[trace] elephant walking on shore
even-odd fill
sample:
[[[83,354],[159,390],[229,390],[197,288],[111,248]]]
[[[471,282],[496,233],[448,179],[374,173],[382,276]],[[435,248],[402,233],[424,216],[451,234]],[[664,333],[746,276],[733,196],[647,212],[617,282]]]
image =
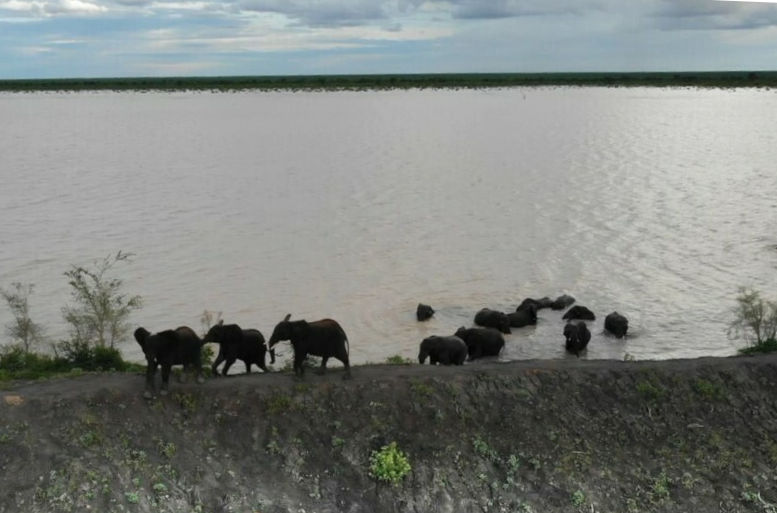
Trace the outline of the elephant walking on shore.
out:
[[[303,363],[308,354],[321,357],[320,375],[325,373],[328,359],[332,357],[341,361],[345,367],[345,374],[343,379],[351,379],[348,340],[346,334],[338,322],[332,319],[325,319],[309,322],[305,320],[290,321],[290,313],[275,327],[268,344],[271,351],[278,342],[285,340],[290,340],[294,353],[294,375],[301,379],[304,375],[304,368]]]
[[[191,372],[195,374],[198,383],[204,382],[202,375],[202,363],[201,350],[204,343],[193,330],[185,325],[172,330],[167,330],[153,334],[142,327],[137,328],[133,335],[143,351],[147,361],[146,381],[144,397],[151,398],[155,391],[155,376],[157,367],[161,367],[162,381],[160,395],[168,394],[170,372],[173,365],[183,365],[184,373]]]
[[[245,363],[246,374],[250,373],[252,363],[256,365],[265,372],[269,372],[266,363],[267,348],[264,337],[260,331],[255,329],[243,329],[237,324],[224,325],[221,320],[219,323],[211,327],[203,339],[203,343],[213,342],[219,344],[219,351],[216,359],[212,365],[212,372],[214,376],[218,375],[217,368],[222,362],[226,361],[222,371],[222,375],[227,375],[229,368],[238,359]],[[270,349],[271,363],[275,363],[275,351]]]

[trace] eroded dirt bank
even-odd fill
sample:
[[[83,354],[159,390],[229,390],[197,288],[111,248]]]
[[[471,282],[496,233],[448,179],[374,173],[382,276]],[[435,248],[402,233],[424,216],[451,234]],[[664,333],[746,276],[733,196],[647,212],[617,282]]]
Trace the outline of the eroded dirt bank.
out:
[[[254,375],[210,380],[203,385],[172,383],[170,396],[150,401],[142,399],[143,376],[103,374],[17,385],[0,393],[0,512],[118,511],[189,512],[479,512],[483,511],[584,512],[768,512],[777,499],[777,356],[645,362],[556,361],[474,364],[459,368],[381,365],[355,368],[353,381],[342,381],[340,368],[323,377],[309,373],[303,383],[286,374]],[[377,485],[368,472],[370,452],[393,440],[408,454],[413,470],[399,486]]]

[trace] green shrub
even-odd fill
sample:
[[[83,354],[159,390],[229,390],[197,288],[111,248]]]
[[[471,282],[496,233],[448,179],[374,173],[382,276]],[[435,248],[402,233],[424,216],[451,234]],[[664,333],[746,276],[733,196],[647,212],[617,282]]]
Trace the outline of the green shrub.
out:
[[[370,457],[370,476],[379,481],[385,482],[396,486],[411,470],[411,466],[406,455],[398,448],[396,442],[392,442],[384,446],[378,451],[373,451]]]
[[[761,353],[777,351],[777,303],[763,299],[758,291],[752,289],[740,288],[736,306],[733,311],[734,319],[729,326],[728,334],[732,337],[742,338],[750,345],[739,352],[746,354]]]

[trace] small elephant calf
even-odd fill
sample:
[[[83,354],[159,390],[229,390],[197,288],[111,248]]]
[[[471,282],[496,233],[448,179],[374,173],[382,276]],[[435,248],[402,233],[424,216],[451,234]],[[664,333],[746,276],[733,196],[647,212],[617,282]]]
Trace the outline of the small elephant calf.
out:
[[[586,348],[591,338],[591,334],[584,321],[578,321],[576,322],[568,322],[564,329],[565,343],[565,349],[579,357],[581,352]]]
[[[606,316],[604,324],[605,329],[618,338],[623,338],[626,334],[628,330],[628,319],[616,311],[615,311]]]
[[[416,314],[418,321],[425,321],[429,319],[433,316],[435,312],[433,308],[429,305],[424,304],[420,302],[417,307]]]
[[[166,396],[169,386],[169,378],[172,365],[183,365],[184,371],[194,372],[198,383],[205,382],[202,376],[201,351],[203,342],[191,328],[184,326],[171,330],[167,330],[154,334],[142,327],[135,330],[134,337],[143,350],[147,361],[145,398],[152,398],[155,390],[155,376],[157,366],[161,366],[162,382],[160,394]]]
[[[456,336],[431,336],[426,338],[421,342],[418,359],[420,364],[423,364],[428,356],[431,365],[435,365],[438,363],[442,365],[462,365],[467,357],[467,347],[463,340]]]

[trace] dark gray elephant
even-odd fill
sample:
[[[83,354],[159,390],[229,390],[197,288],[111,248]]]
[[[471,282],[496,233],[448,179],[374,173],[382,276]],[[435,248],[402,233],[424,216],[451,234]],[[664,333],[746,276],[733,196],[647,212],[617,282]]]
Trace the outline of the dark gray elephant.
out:
[[[429,305],[419,303],[417,307],[416,314],[418,321],[423,321],[427,320],[433,316],[435,312],[433,308]]]
[[[565,345],[566,350],[574,354],[578,357],[581,351],[585,350],[591,338],[591,334],[584,321],[575,321],[567,323],[564,329]]]
[[[227,375],[229,369],[236,360],[241,360],[245,363],[246,374],[250,373],[252,363],[256,365],[265,372],[269,372],[266,363],[267,348],[264,337],[260,331],[255,329],[243,329],[237,324],[224,325],[222,320],[219,323],[211,327],[203,339],[203,343],[213,342],[219,344],[219,351],[216,359],[212,365],[212,372],[214,376],[218,376],[217,368],[222,362],[226,361],[222,371],[222,375]],[[275,363],[275,351],[270,350],[271,363]]]
[[[571,320],[576,319],[594,321],[595,317],[594,313],[586,307],[580,305],[576,305],[571,308],[563,315],[562,319],[567,320]]]
[[[169,387],[169,377],[173,365],[183,365],[185,373],[190,372],[195,373],[198,384],[204,382],[202,375],[202,363],[201,351],[203,342],[191,328],[184,326],[171,330],[167,330],[154,334],[142,327],[135,330],[134,337],[142,349],[147,360],[146,383],[144,397],[151,398],[155,391],[155,376],[157,367],[161,366],[162,381],[160,395],[166,395]]]
[[[456,336],[431,336],[426,338],[421,342],[420,346],[418,359],[420,364],[423,364],[428,356],[430,364],[434,365],[438,363],[442,365],[462,365],[467,357],[467,347],[463,340]]]
[[[511,327],[520,328],[529,325],[537,325],[537,310],[534,304],[529,303],[518,307],[518,309],[513,313],[507,314],[509,321]]]
[[[320,375],[325,373],[328,359],[332,357],[341,361],[345,367],[345,374],[342,379],[351,379],[348,339],[343,329],[335,320],[325,319],[309,322],[304,320],[290,321],[290,313],[275,327],[268,344],[271,351],[279,341],[290,340],[294,353],[294,368],[295,376],[301,378],[305,375],[303,363],[308,354],[321,357]]]
[[[502,350],[505,344],[504,337],[498,330],[491,328],[470,328],[460,327],[454,335],[465,342],[470,361],[481,357],[488,356],[498,356]]]
[[[563,310],[571,305],[575,302],[575,298],[571,296],[567,295],[561,295],[554,300],[551,305],[551,309],[556,310]]]
[[[530,305],[533,305],[537,311],[546,308],[551,308],[554,302],[548,297],[544,297],[539,299],[528,298],[524,299],[521,303],[516,309],[516,311],[524,309]]]
[[[511,334],[510,325],[510,321],[506,313],[493,310],[487,308],[483,308],[475,314],[474,323],[477,325],[485,327],[489,327],[497,329],[501,332],[507,334]]]
[[[628,319],[616,311],[614,311],[606,316],[604,323],[605,330],[611,333],[618,338],[623,338],[626,334],[628,330]]]

